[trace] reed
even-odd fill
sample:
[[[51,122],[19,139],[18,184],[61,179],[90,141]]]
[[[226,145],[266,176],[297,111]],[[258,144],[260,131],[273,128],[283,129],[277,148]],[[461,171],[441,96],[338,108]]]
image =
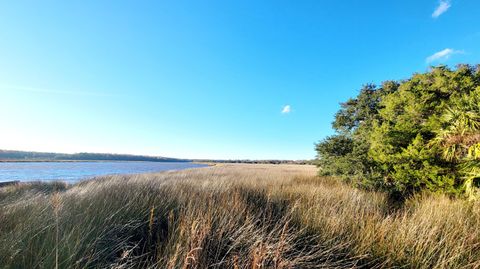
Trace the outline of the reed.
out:
[[[45,183],[22,184],[0,188],[0,268],[257,268],[471,268],[480,267],[480,208],[478,202],[467,202],[436,195],[421,195],[408,200],[402,208],[394,210],[389,206],[387,197],[381,193],[360,191],[331,178],[317,177],[315,167],[295,165],[222,165],[214,167],[162,173],[127,176],[108,176],[70,186]]]

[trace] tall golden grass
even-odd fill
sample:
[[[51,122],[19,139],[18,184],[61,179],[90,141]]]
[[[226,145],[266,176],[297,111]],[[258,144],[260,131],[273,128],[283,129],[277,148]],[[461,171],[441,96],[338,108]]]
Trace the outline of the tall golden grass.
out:
[[[413,196],[401,209],[391,209],[384,194],[358,190],[331,178],[316,177],[316,167],[291,165],[223,165],[208,168],[130,176],[107,176],[69,186],[63,184],[34,183],[0,188],[0,268],[336,268],[480,268],[480,211],[478,202],[467,202],[436,195]]]

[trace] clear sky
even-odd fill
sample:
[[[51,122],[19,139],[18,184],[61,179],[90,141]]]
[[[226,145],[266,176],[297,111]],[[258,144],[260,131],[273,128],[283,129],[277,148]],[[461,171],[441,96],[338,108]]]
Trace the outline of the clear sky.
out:
[[[467,63],[480,63],[480,0],[330,1],[254,1],[182,1],[17,1],[0,2],[0,148],[7,149],[64,152],[104,152],[142,154],[189,158],[309,159],[315,156],[314,143],[332,133],[330,124],[340,102],[356,95],[363,84],[406,78],[413,73],[427,71],[429,65]]]

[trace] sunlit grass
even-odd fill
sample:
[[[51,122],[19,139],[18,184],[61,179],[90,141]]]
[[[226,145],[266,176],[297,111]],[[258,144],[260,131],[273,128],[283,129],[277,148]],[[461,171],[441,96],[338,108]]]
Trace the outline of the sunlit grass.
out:
[[[383,194],[358,190],[332,179],[316,177],[316,168],[309,166],[283,165],[223,165],[214,167],[174,172],[132,176],[109,176],[67,187],[61,184],[34,183],[0,188],[0,268],[124,268],[350,268],[354,267],[379,268],[401,267],[414,268],[474,268],[480,266],[480,212],[478,204],[451,200],[442,196],[426,196],[412,198],[400,210],[392,210]]]

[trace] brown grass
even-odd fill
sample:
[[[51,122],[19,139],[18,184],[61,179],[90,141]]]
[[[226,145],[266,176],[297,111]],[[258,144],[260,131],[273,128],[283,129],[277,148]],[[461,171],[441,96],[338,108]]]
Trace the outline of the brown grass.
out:
[[[285,165],[232,165],[228,164],[199,169],[132,176],[110,176],[67,187],[55,187],[40,183],[0,188],[0,268],[80,268],[312,268],[480,268],[480,215],[479,204],[450,199],[442,196],[427,195],[411,198],[401,210],[392,211],[387,204],[387,198],[383,194],[358,190],[330,178],[318,178],[313,166]]]

